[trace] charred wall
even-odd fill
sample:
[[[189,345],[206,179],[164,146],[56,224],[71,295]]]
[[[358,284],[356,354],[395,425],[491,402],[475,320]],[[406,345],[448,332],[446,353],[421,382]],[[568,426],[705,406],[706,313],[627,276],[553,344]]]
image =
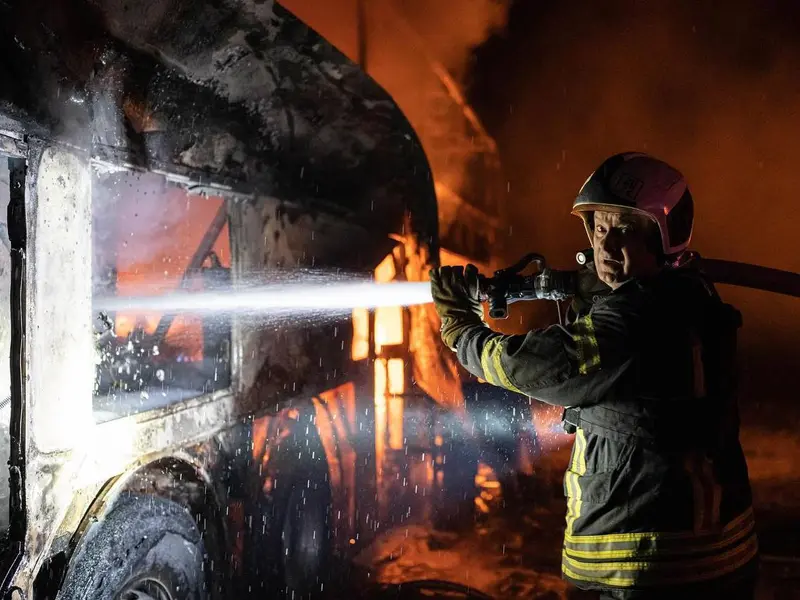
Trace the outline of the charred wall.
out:
[[[184,174],[194,179],[226,185],[245,193],[265,193],[357,221],[382,235],[401,230],[404,212],[410,211],[415,229],[429,243],[436,245],[436,212],[428,163],[413,131],[390,97],[356,66],[282,8],[271,3],[161,1],[141,6],[109,0],[52,2],[36,1],[1,4],[2,18],[0,47],[0,74],[7,83],[0,92],[0,105],[6,129],[23,129],[38,136],[56,138],[88,148],[99,158]]]

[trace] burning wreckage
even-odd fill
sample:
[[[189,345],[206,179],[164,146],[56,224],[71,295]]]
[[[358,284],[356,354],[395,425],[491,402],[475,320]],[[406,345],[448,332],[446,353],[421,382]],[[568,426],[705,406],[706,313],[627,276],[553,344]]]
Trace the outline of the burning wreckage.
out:
[[[280,6],[268,0],[197,2],[162,0],[142,6],[114,0],[0,1],[0,77],[0,201],[9,208],[0,229],[3,318],[0,322],[0,349],[7,358],[0,414],[8,431],[0,453],[9,453],[9,488],[0,485],[3,593],[15,598],[245,598],[292,591],[297,598],[336,586],[334,574],[380,531],[442,505],[473,485],[476,460],[453,460],[466,451],[458,433],[464,395],[476,393],[438,342],[438,323],[430,306],[353,311],[351,320],[274,322],[250,313],[211,319],[202,314],[96,310],[96,299],[139,294],[158,296],[177,290],[214,290],[286,276],[287,272],[370,274],[379,282],[421,280],[440,256],[439,222],[446,260],[472,259],[487,270],[496,222],[471,206],[459,205],[457,189],[433,178],[424,147],[396,103],[359,68]],[[448,82],[442,81],[445,100],[462,109]],[[490,146],[484,170],[499,171]],[[438,490],[432,502],[411,490]]]
[[[430,306],[353,311],[350,321],[272,323],[252,314],[210,319],[198,314],[124,311],[103,314],[92,307],[97,298],[138,293],[160,295],[175,290],[218,289],[295,270],[372,274],[378,281],[421,280],[439,257],[436,188],[421,142],[395,102],[355,65],[280,6],[269,1],[188,2],[165,0],[143,6],[112,0],[0,2],[2,57],[0,61],[0,200],[9,208],[3,228],[1,349],[6,357],[3,458],[9,452],[9,486],[2,498],[2,591],[16,598],[243,598],[290,590],[298,596],[324,589],[338,560],[346,562],[380,530],[430,508],[407,490],[435,481],[446,497],[446,454],[456,446],[457,408],[464,400],[457,367],[439,345],[436,318]]]

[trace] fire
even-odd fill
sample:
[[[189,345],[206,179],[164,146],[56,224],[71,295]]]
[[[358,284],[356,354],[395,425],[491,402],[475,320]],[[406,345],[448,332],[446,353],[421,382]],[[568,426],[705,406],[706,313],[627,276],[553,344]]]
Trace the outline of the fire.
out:
[[[118,295],[161,295],[177,289],[195,251],[222,204],[224,199],[218,197],[204,198],[190,195],[180,188],[164,188],[157,199],[159,210],[171,217],[163,224],[157,220],[148,231],[148,223],[142,222],[149,210],[142,211],[142,204],[135,199],[120,202],[116,225],[116,265],[118,270],[116,286]],[[203,356],[203,342],[202,321],[199,317],[185,314],[176,317],[166,335],[165,344],[169,351],[187,361],[200,361]],[[118,336],[125,338],[138,326],[147,334],[154,333],[163,315],[159,313],[137,313],[121,312],[116,315],[115,329]],[[230,245],[228,228],[226,224],[212,248],[224,265],[230,265]],[[152,252],[146,247],[154,238],[156,242]]]
[[[473,48],[505,24],[510,0],[459,0],[455,1],[405,0],[285,0],[280,3],[318,31],[353,61],[358,62],[396,101],[419,136],[433,171],[439,208],[441,243],[469,256],[501,251],[506,182],[502,174],[496,145],[467,101],[461,88]]]
[[[354,310],[352,314],[353,332],[353,339],[351,351],[351,357],[353,361],[363,360],[369,357],[370,345],[369,331],[370,315],[367,309],[360,308]]]
[[[402,450],[404,442],[404,402],[407,350],[404,346],[406,340],[405,331],[405,309],[401,307],[382,307],[375,310],[374,317],[374,349],[376,357],[374,365],[374,388],[376,457],[379,483],[382,478],[382,467],[387,447],[392,450]],[[396,279],[398,275],[395,253],[391,253],[376,267],[374,275],[376,281],[386,283]]]
[[[405,360],[401,358],[393,358],[388,360],[387,364],[388,382],[388,392],[392,395],[402,395],[405,391]]]

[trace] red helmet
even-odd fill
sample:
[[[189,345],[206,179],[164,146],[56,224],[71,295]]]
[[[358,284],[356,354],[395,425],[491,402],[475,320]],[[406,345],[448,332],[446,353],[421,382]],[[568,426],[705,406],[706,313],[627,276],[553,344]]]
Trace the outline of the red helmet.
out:
[[[662,161],[643,153],[630,152],[615,155],[605,160],[595,172],[585,182],[573,204],[572,214],[582,217],[588,236],[592,240],[591,214],[596,210],[638,213],[647,216],[659,226],[663,254],[669,258],[677,258],[688,246],[692,235],[694,211],[693,200],[684,177],[679,171]]]

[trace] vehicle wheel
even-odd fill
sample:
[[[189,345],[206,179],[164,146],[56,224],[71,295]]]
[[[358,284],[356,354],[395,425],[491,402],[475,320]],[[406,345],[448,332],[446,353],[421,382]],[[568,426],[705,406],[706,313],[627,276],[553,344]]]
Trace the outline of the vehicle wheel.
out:
[[[63,586],[58,596],[59,600],[201,600],[205,598],[204,548],[201,534],[190,513],[179,504],[160,498],[126,493],[103,520],[93,525],[72,560]]]
[[[327,481],[316,479],[297,480],[288,499],[281,539],[283,570],[285,582],[288,589],[301,596],[320,591],[328,574],[331,543],[330,514],[331,496]]]
[[[255,585],[261,585],[270,598],[290,598],[297,600],[304,598],[319,598],[332,588],[327,583],[330,577],[330,561],[332,549],[331,506],[331,494],[328,482],[321,471],[310,474],[294,476],[283,492],[264,500],[261,508],[263,527],[256,531],[256,537],[253,541],[256,561],[252,570],[260,580]]]

